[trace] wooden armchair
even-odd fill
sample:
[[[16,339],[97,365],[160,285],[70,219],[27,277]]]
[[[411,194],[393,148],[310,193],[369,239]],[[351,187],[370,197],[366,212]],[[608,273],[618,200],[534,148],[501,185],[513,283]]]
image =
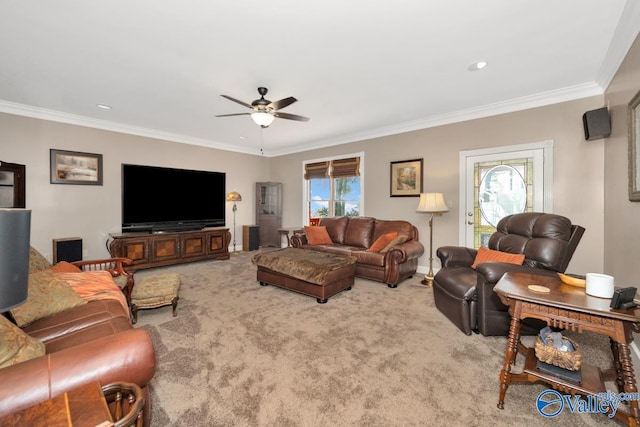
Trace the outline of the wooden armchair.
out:
[[[128,258],[112,258],[108,259],[79,261],[71,262],[71,264],[79,268],[83,271],[108,271],[112,276],[116,284],[123,292],[129,305],[131,301],[131,294],[134,284],[134,273],[125,270],[124,265],[128,265],[131,264],[132,260]]]

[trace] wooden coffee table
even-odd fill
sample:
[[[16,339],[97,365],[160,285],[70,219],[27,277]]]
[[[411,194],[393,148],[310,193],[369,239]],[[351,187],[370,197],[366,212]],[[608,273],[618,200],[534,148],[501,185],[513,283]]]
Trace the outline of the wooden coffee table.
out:
[[[521,273],[506,273],[494,288],[503,303],[509,306],[509,312],[512,317],[504,364],[500,376],[500,391],[498,408],[503,409],[507,388],[512,383],[531,383],[539,381],[548,383],[555,389],[568,394],[593,395],[606,391],[604,381],[615,381],[619,392],[636,393],[637,390],[629,346],[633,339],[632,333],[637,332],[640,319],[640,308],[622,310],[609,308],[610,300],[587,295],[584,289],[563,284],[558,278]],[[577,384],[537,370],[534,350],[526,347],[520,341],[521,320],[526,318],[536,318],[547,322],[550,326],[579,332],[590,331],[608,336],[610,338],[614,367],[603,371],[596,367],[586,364],[582,365],[582,384]],[[637,426],[640,415],[637,400],[629,400],[628,413],[622,410],[622,404],[615,414],[615,418],[631,426]],[[518,353],[526,357],[523,373],[512,373],[511,368]],[[530,284],[548,288],[548,292],[538,292],[530,289]]]

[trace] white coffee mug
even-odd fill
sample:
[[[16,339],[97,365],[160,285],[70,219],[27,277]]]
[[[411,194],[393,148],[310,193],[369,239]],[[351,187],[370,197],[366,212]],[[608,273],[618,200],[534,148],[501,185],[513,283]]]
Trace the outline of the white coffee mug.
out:
[[[602,298],[612,298],[614,291],[614,277],[609,275],[602,274],[596,273],[586,273],[586,293],[589,295]]]

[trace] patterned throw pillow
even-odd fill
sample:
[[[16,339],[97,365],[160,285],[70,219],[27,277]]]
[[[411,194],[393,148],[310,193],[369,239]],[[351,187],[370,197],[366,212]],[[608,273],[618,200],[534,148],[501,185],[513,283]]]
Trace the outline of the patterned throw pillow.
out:
[[[398,233],[396,232],[392,232],[383,235],[378,238],[371,246],[367,251],[372,252],[379,252],[387,246],[393,239],[397,237]]]
[[[78,267],[68,262],[64,261],[61,261],[56,264],[49,269],[52,271],[58,273],[75,273],[82,272],[82,270]]]
[[[31,337],[18,328],[2,315],[0,315],[0,368],[9,366],[45,355],[45,345],[37,339]]]
[[[409,240],[409,236],[405,235],[399,235],[396,237],[388,243],[386,247],[385,247],[379,252],[385,254],[395,246],[402,244],[408,241]]]
[[[525,254],[515,254],[498,251],[489,249],[481,246],[478,250],[476,257],[473,264],[472,263],[471,268],[475,269],[478,264],[485,262],[500,262],[521,265],[523,264],[525,258]]]
[[[33,273],[47,269],[51,267],[51,265],[43,255],[33,247],[30,247],[29,269],[29,273]]]
[[[47,317],[86,303],[81,297],[76,294],[68,283],[62,280],[56,278],[54,273],[49,271],[43,271],[36,273],[29,274],[28,295],[27,302],[11,310],[11,313],[19,327],[23,327],[33,322],[33,321]]]
[[[325,226],[305,226],[304,229],[309,245],[333,244]]]

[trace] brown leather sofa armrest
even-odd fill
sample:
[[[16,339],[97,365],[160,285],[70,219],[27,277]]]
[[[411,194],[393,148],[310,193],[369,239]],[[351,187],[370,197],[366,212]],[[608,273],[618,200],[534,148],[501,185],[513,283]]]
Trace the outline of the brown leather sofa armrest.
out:
[[[392,257],[397,260],[398,263],[403,263],[410,259],[414,259],[418,258],[424,254],[424,247],[419,241],[411,240],[404,243],[393,247],[387,252],[387,257]]]
[[[291,246],[296,248],[300,248],[304,245],[308,244],[306,234],[298,233],[294,233],[292,237],[290,238],[290,242]]]
[[[510,272],[519,272],[528,273],[536,275],[557,276],[556,272],[549,270],[521,265],[498,262],[486,262],[477,265],[476,268],[477,273],[483,276],[486,282],[490,284],[496,284],[505,273]]]
[[[436,254],[441,261],[442,267],[469,267],[473,264],[478,250],[475,249],[457,246],[442,246],[437,249]]]
[[[155,354],[149,334],[144,329],[132,329],[88,342],[21,363],[0,369],[0,417],[7,415],[35,404],[92,381],[97,381],[104,385],[120,381],[132,382],[144,387],[151,379],[155,373],[156,365]]]

